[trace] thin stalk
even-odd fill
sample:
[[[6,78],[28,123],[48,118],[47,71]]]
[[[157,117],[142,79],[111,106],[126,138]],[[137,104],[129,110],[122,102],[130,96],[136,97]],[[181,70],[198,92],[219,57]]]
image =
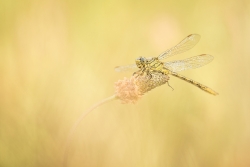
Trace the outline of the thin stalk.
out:
[[[76,122],[75,122],[70,131],[67,138],[64,151],[63,158],[63,167],[66,167],[67,166],[68,152],[69,146],[72,140],[73,135],[76,129],[79,125],[83,119],[84,118],[92,111],[96,108],[107,102],[115,99],[117,97],[114,95],[112,96],[102,100],[99,102],[95,104],[80,116]]]

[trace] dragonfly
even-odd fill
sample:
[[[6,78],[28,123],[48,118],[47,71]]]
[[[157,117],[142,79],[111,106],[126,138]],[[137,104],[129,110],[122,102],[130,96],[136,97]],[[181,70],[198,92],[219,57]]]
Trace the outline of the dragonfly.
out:
[[[167,75],[169,74],[187,82],[193,85],[210,94],[214,95],[218,95],[219,94],[210,88],[200,83],[186,77],[178,73],[178,72],[190,69],[193,69],[201,67],[209,63],[213,60],[213,56],[207,54],[203,54],[185,59],[183,60],[179,60],[166,62],[162,62],[162,60],[189,50],[195,46],[199,41],[200,39],[200,35],[196,34],[190,34],[175,46],[167,50],[162,53],[157,57],[149,58],[143,57],[139,57],[135,60],[135,64],[133,64],[122,66],[115,67],[115,71],[118,72],[122,72],[134,69],[139,69],[133,74],[136,75],[143,75],[145,74],[151,76],[151,73],[156,72],[163,73],[161,74]]]

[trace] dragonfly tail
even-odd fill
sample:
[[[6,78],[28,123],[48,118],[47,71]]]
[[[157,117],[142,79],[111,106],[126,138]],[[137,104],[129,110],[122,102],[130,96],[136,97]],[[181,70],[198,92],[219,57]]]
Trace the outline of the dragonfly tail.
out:
[[[195,81],[179,74],[174,72],[171,72],[170,74],[189,83],[190,83],[206,92],[211,94],[213,95],[217,95],[219,94],[210,88]]]

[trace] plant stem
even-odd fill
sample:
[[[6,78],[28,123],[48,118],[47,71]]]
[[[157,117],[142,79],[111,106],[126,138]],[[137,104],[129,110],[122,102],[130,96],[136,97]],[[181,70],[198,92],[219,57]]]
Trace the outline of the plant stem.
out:
[[[114,95],[113,95],[109,97],[105,99],[104,99],[99,102],[95,104],[80,116],[76,122],[75,122],[70,131],[67,138],[64,150],[63,159],[63,167],[66,167],[67,166],[68,152],[69,146],[72,140],[73,135],[76,129],[83,119],[84,118],[92,111],[96,108],[109,101],[114,100],[116,96]]]

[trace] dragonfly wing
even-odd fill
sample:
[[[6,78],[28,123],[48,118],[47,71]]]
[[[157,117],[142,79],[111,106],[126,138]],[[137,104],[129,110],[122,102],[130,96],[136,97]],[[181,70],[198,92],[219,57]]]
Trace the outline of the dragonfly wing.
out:
[[[120,66],[115,67],[115,71],[118,72],[123,72],[131,70],[135,70],[137,68],[136,64],[130,64],[132,65]]]
[[[179,54],[188,50],[194,47],[198,42],[200,38],[200,35],[196,34],[192,34],[188,36],[180,42],[180,43],[173,47],[167,50],[159,55],[158,58],[160,60],[167,58],[174,55]]]
[[[177,72],[190,69],[198,68],[207,64],[213,60],[213,56],[205,54],[203,54],[201,55],[192,57],[187,59],[175,61],[168,62],[164,63],[164,66],[174,72]]]

